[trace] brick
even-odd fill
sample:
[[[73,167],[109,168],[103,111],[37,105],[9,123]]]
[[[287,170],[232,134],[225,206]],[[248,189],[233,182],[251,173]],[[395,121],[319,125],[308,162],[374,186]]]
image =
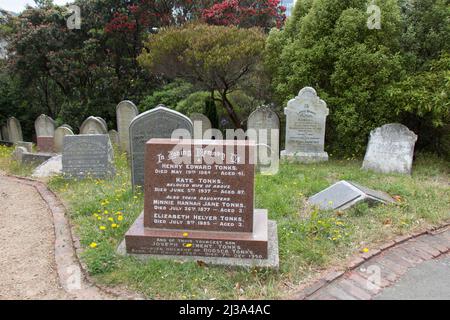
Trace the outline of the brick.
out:
[[[313,294],[324,286],[327,282],[323,279],[322,279],[318,281],[317,281],[313,284],[310,286],[306,288],[301,292],[307,297]]]
[[[375,295],[381,291],[381,287],[374,287],[373,283],[370,287],[370,285],[369,280],[360,275],[359,273],[355,272],[351,272],[348,277],[348,279],[355,283],[358,286],[362,289],[367,291],[374,295]]]
[[[352,269],[356,268],[365,262],[365,260],[361,257],[357,256],[359,257],[357,257],[350,261],[350,263],[348,265],[348,269],[352,270]]]
[[[432,247],[437,250],[442,254],[446,253],[449,249],[449,247],[448,247],[438,240],[440,239],[430,236],[424,236],[418,239],[417,240],[417,241],[423,243]],[[450,242],[449,245],[450,247]]]
[[[375,285],[379,285],[375,283],[373,283],[374,277],[375,275],[371,273],[365,272],[364,273],[364,269],[369,267],[369,265],[364,265],[358,270],[357,274],[366,279],[372,284]],[[383,266],[377,265],[380,269],[381,271],[381,275],[379,286],[383,287],[382,288],[390,286],[393,281],[389,281],[387,276],[386,275],[386,271],[383,272],[382,267]],[[374,265],[376,264],[371,264]]]
[[[382,251],[389,249],[396,245],[397,244],[393,241],[390,241],[386,243],[380,247],[378,248]]]
[[[434,236],[435,236],[443,240],[444,241],[445,241],[449,242],[450,240],[450,234],[447,230],[447,232],[443,232],[435,234]]]
[[[422,250],[413,244],[408,242],[409,243],[403,244],[401,248],[415,255],[420,257],[423,260],[427,261],[432,259],[433,257],[432,255],[427,252]]]
[[[409,235],[404,235],[406,236],[402,236],[398,237],[395,239],[394,240],[395,243],[398,244],[402,243],[411,239],[411,236]]]
[[[377,262],[378,263],[379,263],[386,267],[388,269],[392,271],[398,275],[396,276],[400,276],[404,274],[405,274],[408,269],[409,268],[402,266],[404,265],[399,264],[396,262],[391,260],[384,256],[379,258]]]
[[[415,251],[412,251],[412,252],[400,247],[398,247],[393,250],[389,253],[394,253],[406,261],[410,263],[414,266],[424,261],[421,257],[417,255]]]
[[[418,264],[403,258],[397,253],[393,251],[392,252],[388,252],[384,257],[386,259],[392,261],[392,262],[400,265],[407,270],[407,269],[415,266]]]
[[[326,288],[326,292],[330,295],[335,297],[339,300],[357,300],[356,297],[353,296],[347,292],[340,288],[334,285],[331,285]]]
[[[429,245],[417,240],[414,240],[413,244],[415,247],[428,253],[434,258],[435,258],[441,255],[441,253],[439,250],[435,249]]]
[[[355,297],[356,299],[361,300],[369,300],[373,299],[371,294],[355,285],[354,282],[348,279],[343,279],[338,281],[337,286],[338,288],[342,289],[346,292]]]
[[[364,259],[367,260],[379,254],[382,251],[379,249],[373,249],[366,253],[364,253],[360,256]]]
[[[310,297],[306,299],[309,300],[318,300],[322,301],[329,300],[337,300],[337,298],[333,296],[326,292],[324,291],[326,290],[321,290]]]
[[[346,272],[340,271],[335,271],[326,275],[324,279],[328,282],[331,282],[342,276]]]

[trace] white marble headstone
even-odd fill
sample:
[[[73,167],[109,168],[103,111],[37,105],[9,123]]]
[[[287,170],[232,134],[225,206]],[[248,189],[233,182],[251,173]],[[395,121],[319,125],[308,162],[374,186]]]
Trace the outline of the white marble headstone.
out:
[[[363,169],[389,174],[390,173],[411,174],[415,147],[418,137],[415,133],[411,131],[405,126],[401,124],[388,124],[376,129],[371,132],[370,138],[363,165]]]
[[[35,122],[35,126],[36,136],[39,137],[53,137],[55,132],[55,121],[51,118],[46,115],[42,114],[37,118]]]
[[[63,145],[64,137],[68,135],[74,135],[73,131],[66,125],[64,125],[56,129],[54,137],[54,149],[56,153],[61,153],[63,150]]]
[[[133,102],[129,101],[123,101],[118,104],[116,109],[117,121],[117,125],[119,136],[120,147],[122,151],[129,153],[130,151],[130,140],[129,131],[130,125],[133,120],[139,113],[138,109]]]
[[[19,120],[14,117],[10,117],[7,122],[8,130],[9,141],[13,143],[20,142],[18,141],[23,141],[23,138],[21,126]]]
[[[326,102],[319,98],[315,90],[310,87],[304,87],[296,98],[289,101],[285,109],[286,121],[286,149],[282,153],[282,158],[287,160],[308,163],[328,161],[328,155],[324,150],[325,141],[326,121],[329,111]]]
[[[104,120],[98,117],[91,116],[84,121],[80,128],[80,134],[83,135],[102,134],[106,134],[108,133],[105,124]]]

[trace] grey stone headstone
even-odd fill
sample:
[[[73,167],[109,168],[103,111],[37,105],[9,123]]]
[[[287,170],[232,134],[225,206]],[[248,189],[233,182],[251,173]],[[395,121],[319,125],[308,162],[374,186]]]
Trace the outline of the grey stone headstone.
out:
[[[110,130],[108,133],[109,136],[112,143],[116,145],[119,145],[119,135],[117,131],[115,130]]]
[[[84,135],[103,134],[108,134],[107,129],[104,122],[98,117],[90,116],[92,117],[87,118],[82,124],[80,128],[80,135]]]
[[[62,126],[57,129],[56,129],[54,137],[54,149],[56,153],[61,153],[63,149],[63,145],[64,137],[70,135],[74,135],[73,131],[67,126]]]
[[[285,109],[286,121],[286,149],[282,153],[282,158],[291,161],[306,163],[310,163],[328,161],[328,155],[324,150],[325,141],[326,121],[329,111],[326,102],[319,98],[315,90],[310,87],[304,87],[296,98],[289,101]]]
[[[32,153],[33,151],[33,144],[32,142],[28,142],[18,141],[20,142],[16,142],[14,145],[18,147],[22,147],[26,149],[28,151],[26,152]]]
[[[1,126],[1,130],[3,141],[9,142],[10,141],[9,138],[9,134],[7,125],[6,124]]]
[[[130,144],[129,129],[130,125],[133,120],[139,113],[138,109],[133,102],[129,101],[123,101],[118,104],[116,109],[117,121],[117,126],[119,135],[120,145],[121,150],[130,153]]]
[[[70,129],[73,133],[73,129],[72,126],[71,126],[67,124],[64,124],[59,127],[64,127]]]
[[[212,127],[211,120],[210,122],[209,118],[202,114],[198,113],[192,113],[190,116],[190,120],[191,120],[194,126],[194,135],[196,139],[203,139],[208,140],[212,138],[212,130],[211,132]]]
[[[77,135],[71,136],[69,135],[64,137],[64,142],[62,164],[62,172],[67,177],[85,178],[89,176],[95,178],[104,178],[115,174],[115,170],[113,161],[114,157],[112,145],[108,135]]]
[[[387,204],[396,202],[389,195],[383,192],[370,189],[348,181],[341,181],[313,196],[309,200],[310,204],[317,206],[323,210],[345,210],[360,202],[368,202],[369,204],[382,203]]]
[[[145,145],[147,141],[153,138],[166,138],[170,139],[175,130],[180,129],[186,134],[193,136],[193,125],[190,119],[182,114],[167,108],[162,105],[160,105],[154,109],[141,114],[135,118],[130,125],[130,148],[132,168],[132,179],[133,187],[137,185],[142,186],[144,185],[144,171]]]
[[[19,120],[14,117],[10,117],[7,122],[8,130],[9,141],[15,143],[21,141],[23,141],[23,138],[21,126]]]
[[[95,117],[101,122],[102,122],[103,125],[106,131],[108,131],[108,128],[106,120],[101,117]]]
[[[37,118],[35,122],[35,126],[36,136],[39,137],[53,137],[55,132],[55,121],[51,118],[46,115],[42,114]]]
[[[418,137],[415,133],[411,131],[405,126],[401,124],[388,124],[376,129],[371,132],[370,138],[363,165],[363,169],[387,174],[392,173],[407,174],[411,174],[415,147]]]
[[[250,135],[254,135],[253,140],[257,142],[256,158],[257,156],[256,163],[257,170],[264,174],[275,174],[279,165],[279,133],[280,123],[278,115],[267,106],[261,106],[250,115],[247,122],[248,132]]]

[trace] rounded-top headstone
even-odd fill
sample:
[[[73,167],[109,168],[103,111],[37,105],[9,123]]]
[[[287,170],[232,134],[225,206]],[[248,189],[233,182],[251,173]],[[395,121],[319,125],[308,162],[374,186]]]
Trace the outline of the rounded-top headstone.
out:
[[[138,109],[134,103],[130,101],[126,100],[119,103],[116,108],[117,122],[117,127],[118,129],[120,146],[122,150],[128,153],[130,152],[130,142],[129,129],[130,125],[133,120],[139,113]]]
[[[82,123],[82,124],[80,128],[80,134],[82,135],[91,134],[108,134],[107,129],[105,126],[104,121],[103,121],[97,117],[92,116],[88,118]]]
[[[116,145],[119,145],[119,135],[117,131],[115,130],[111,130],[108,132],[111,142],[112,143]]]
[[[363,165],[363,169],[370,170],[382,173],[390,173],[411,174],[415,147],[418,137],[415,133],[410,130],[404,125],[395,123],[396,124],[387,124],[372,131],[366,153]]]
[[[56,153],[60,153],[63,151],[63,147],[64,137],[74,135],[73,131],[69,128],[68,127],[63,125],[63,126],[60,127],[56,129],[54,137],[54,149]]]
[[[37,118],[35,122],[35,126],[36,136],[39,137],[52,137],[54,136],[55,128],[55,122],[53,119],[46,115],[42,114]]]
[[[146,142],[153,138],[172,138],[175,131],[186,136],[185,138],[192,138],[193,134],[193,125],[190,119],[183,114],[167,108],[162,104],[149,111],[145,112],[134,118],[129,128],[131,161],[132,167],[132,180],[133,186],[144,186],[144,169],[145,147]]]
[[[19,120],[14,117],[10,117],[7,121],[8,132],[9,140],[10,142],[15,143],[21,141],[23,141],[23,138],[21,126]]]

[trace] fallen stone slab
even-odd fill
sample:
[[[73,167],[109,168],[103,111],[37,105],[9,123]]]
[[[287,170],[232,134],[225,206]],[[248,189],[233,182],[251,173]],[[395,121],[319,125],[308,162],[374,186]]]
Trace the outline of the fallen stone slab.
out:
[[[349,181],[341,181],[337,183],[319,193],[309,198],[309,203],[320,208],[322,210],[345,210],[350,208],[360,202],[366,202],[372,205],[379,203],[386,204],[392,204],[396,201],[386,193],[381,191],[373,190]]]
[[[49,177],[56,175],[61,174],[62,170],[62,155],[58,155],[51,158],[45,162],[35,169],[32,175],[32,177],[38,178],[42,178]]]

